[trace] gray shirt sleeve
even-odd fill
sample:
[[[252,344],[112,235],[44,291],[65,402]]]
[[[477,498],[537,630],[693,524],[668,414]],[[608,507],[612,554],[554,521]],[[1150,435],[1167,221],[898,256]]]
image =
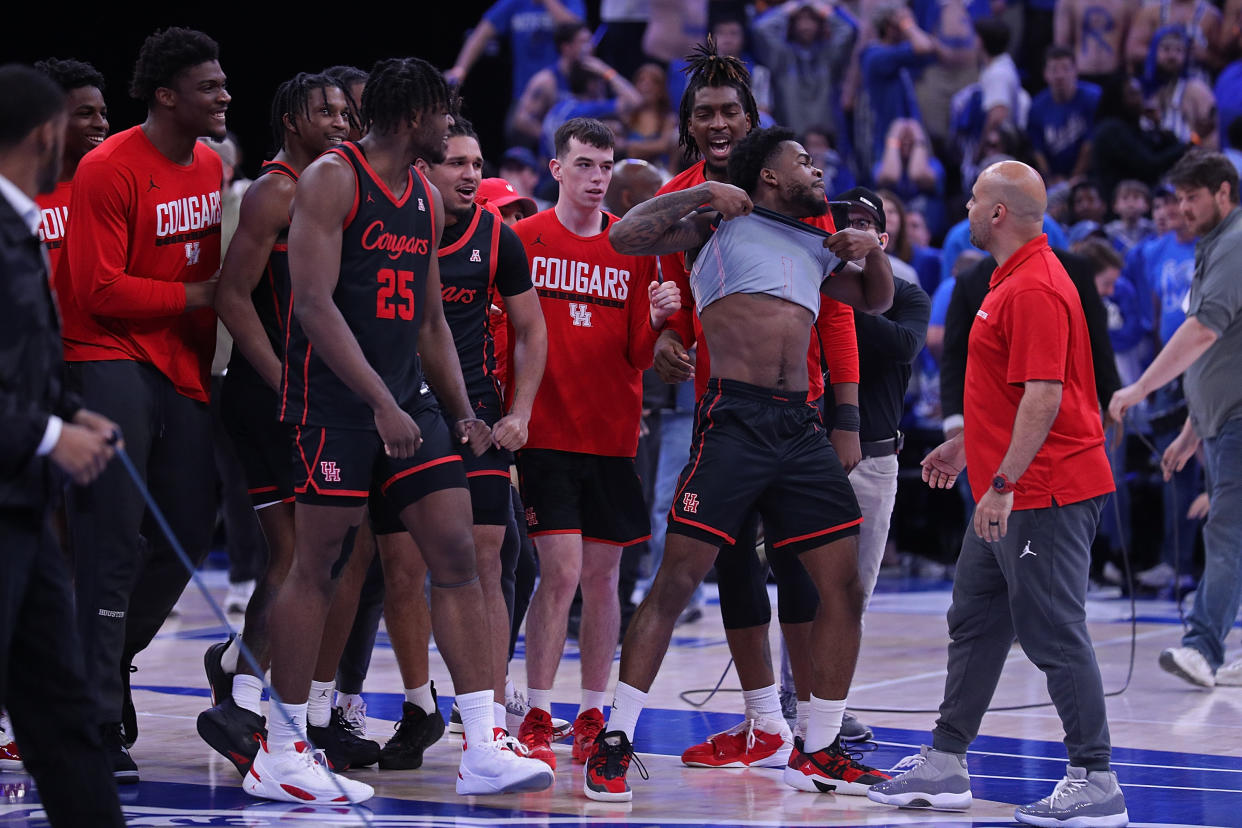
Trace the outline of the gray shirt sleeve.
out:
[[[1219,336],[1223,334],[1242,312],[1242,235],[1236,235],[1231,239],[1225,240],[1212,251],[1212,260],[1206,263],[1200,289],[1192,292],[1188,315],[1194,316],[1199,322]]]

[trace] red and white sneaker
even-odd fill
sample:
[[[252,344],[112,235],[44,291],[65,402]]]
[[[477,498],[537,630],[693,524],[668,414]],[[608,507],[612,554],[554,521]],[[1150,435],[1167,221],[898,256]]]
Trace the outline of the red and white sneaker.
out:
[[[748,718],[731,729],[713,735],[705,742],[689,747],[682,755],[682,763],[690,767],[719,768],[742,768],[747,767],[780,768],[787,764],[793,748],[793,736],[787,723],[782,719],[758,719]]]
[[[542,791],[552,784],[555,776],[553,770],[544,762],[529,756],[524,746],[500,728],[494,728],[494,741],[469,748],[463,741],[463,752],[456,784],[457,793],[463,795],[480,795]]]
[[[374,789],[369,785],[332,772],[322,751],[312,751],[306,743],[298,741],[293,750],[270,752],[264,742],[243,779],[243,789],[252,796],[277,801],[316,803],[359,803],[374,796]]]
[[[573,736],[572,759],[576,764],[582,764],[587,761],[596,741],[596,737],[604,730],[605,722],[602,711],[598,708],[593,708],[578,715],[573,724]]]
[[[19,749],[15,741],[12,728],[7,713],[0,713],[0,770],[9,771],[24,771],[24,766]]]
[[[851,754],[842,749],[839,737],[828,747],[814,753],[805,753],[802,737],[795,737],[793,750],[783,774],[783,780],[796,789],[814,793],[834,793],[859,796],[866,796],[871,786],[890,779],[890,775],[862,764],[858,760],[859,754]]]
[[[628,738],[623,731],[600,732],[588,757],[584,771],[584,793],[591,800],[606,802],[627,802],[632,800],[632,792],[626,780],[626,774],[631,763],[636,765],[643,779],[649,778],[645,768],[635,754]]]
[[[530,757],[545,762],[552,770],[556,770],[557,761],[550,744],[555,740],[553,722],[549,712],[532,707],[528,711],[518,731],[517,739],[526,749]]]

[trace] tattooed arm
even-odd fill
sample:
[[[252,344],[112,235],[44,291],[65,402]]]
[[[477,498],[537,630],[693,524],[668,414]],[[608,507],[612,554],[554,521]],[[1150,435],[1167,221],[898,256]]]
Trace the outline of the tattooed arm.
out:
[[[695,212],[704,205],[721,214],[725,220],[749,213],[753,205],[744,191],[737,187],[719,182],[706,182],[692,188],[655,197],[633,208],[610,228],[609,239],[618,252],[629,255],[653,255],[677,252],[701,246],[709,237],[712,215]]]

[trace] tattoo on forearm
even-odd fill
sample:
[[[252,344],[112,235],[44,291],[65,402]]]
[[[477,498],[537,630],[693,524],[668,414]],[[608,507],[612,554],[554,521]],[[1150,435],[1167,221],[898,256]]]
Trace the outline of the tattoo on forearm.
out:
[[[701,203],[701,196],[690,191],[681,191],[652,199],[630,210],[622,220],[614,225],[610,233],[610,240],[618,251],[627,254],[655,254],[683,250],[694,245],[703,239],[697,224],[681,221]]]

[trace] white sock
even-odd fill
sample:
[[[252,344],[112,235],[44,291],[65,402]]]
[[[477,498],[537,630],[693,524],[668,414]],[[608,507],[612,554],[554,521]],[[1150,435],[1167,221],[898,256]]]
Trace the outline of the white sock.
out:
[[[232,696],[235,703],[240,707],[261,716],[261,697],[264,685],[261,679],[244,673],[238,673],[233,676],[232,683]]]
[[[605,731],[623,731],[632,744],[637,721],[649,694],[622,682],[618,682],[614,692],[614,699]]]
[[[232,638],[223,652],[221,656],[221,666],[225,673],[230,674],[235,674],[237,670],[240,653],[240,641],[241,637],[240,633]]]
[[[329,724],[331,716],[331,709],[335,691],[335,681],[323,682],[312,680],[306,711],[307,725],[315,727],[324,727]]]
[[[493,690],[481,690],[470,693],[458,693],[455,699],[462,719],[466,749],[493,742],[494,715]]]
[[[779,685],[775,684],[753,690],[743,690],[743,697],[748,717],[759,719],[773,719],[782,720],[782,715],[779,694]]]
[[[307,716],[307,704],[273,704],[269,706],[267,746],[270,753],[293,750],[296,743],[304,739]]]
[[[431,682],[429,681],[423,685],[414,689],[408,688],[404,689],[405,700],[417,706],[426,714],[431,714],[435,708],[435,703],[431,688]]]
[[[846,700],[831,700],[821,699],[812,694],[810,700],[810,712],[806,736],[804,740],[804,752],[813,753],[824,749],[835,741],[840,732],[842,718],[846,705]]]
[[[805,735],[808,725],[811,706],[809,700],[797,700],[797,710],[795,728],[800,734]]]
[[[550,714],[550,703],[551,689],[544,689],[528,688],[527,693],[527,700],[530,707],[540,709]]]
[[[499,702],[493,702],[493,716],[495,726],[507,729],[507,721],[506,717],[507,713],[505,705]]]
[[[507,676],[506,676],[504,692],[506,700],[513,697],[516,691],[513,681]]]
[[[361,694],[348,694],[338,693],[336,697],[335,706],[345,710],[355,707],[361,707],[365,702]]]
[[[599,709],[602,715],[606,697],[607,691],[605,690],[596,691],[583,688],[581,704],[578,713],[579,716],[588,711],[594,709]]]

